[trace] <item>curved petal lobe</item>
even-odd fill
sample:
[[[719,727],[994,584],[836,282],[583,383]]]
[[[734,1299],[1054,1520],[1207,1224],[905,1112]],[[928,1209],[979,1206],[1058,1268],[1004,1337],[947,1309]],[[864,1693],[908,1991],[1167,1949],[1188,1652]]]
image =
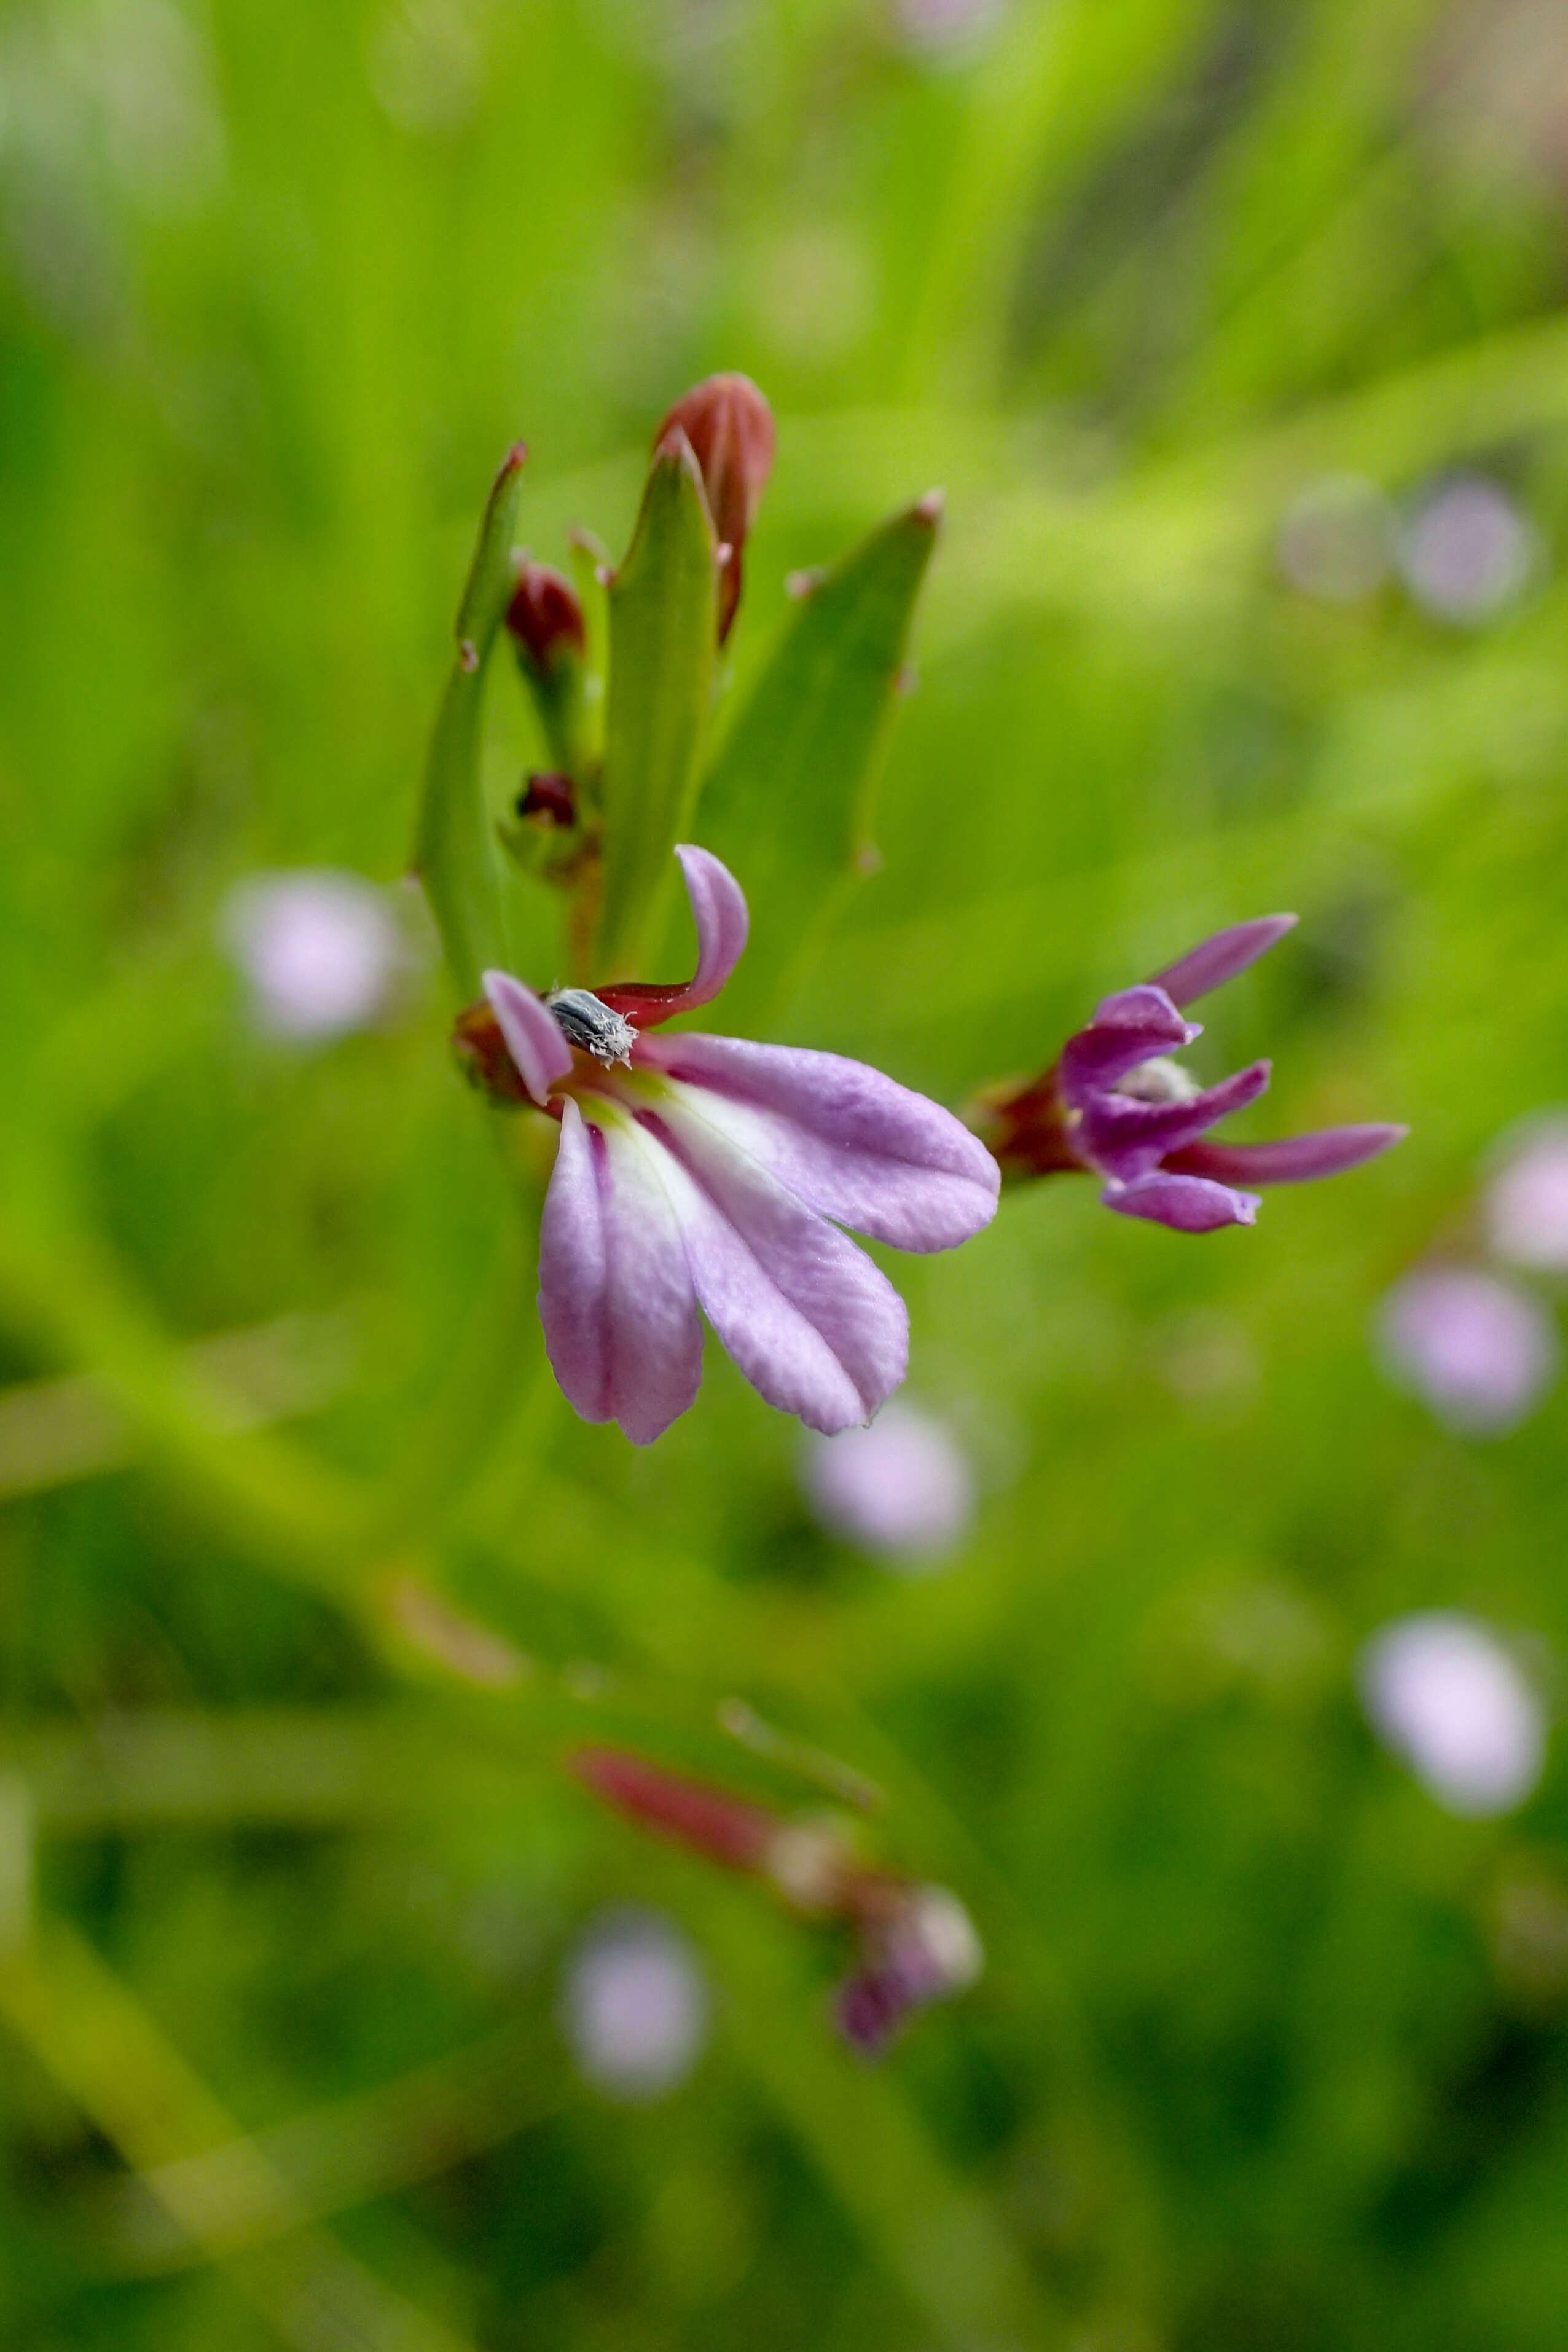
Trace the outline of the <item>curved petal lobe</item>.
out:
[[[985,1147],[952,1113],[862,1064],[825,1053],[696,1034],[645,1043],[637,1049],[639,1063],[659,1068],[678,1087],[665,1115],[678,1136],[697,1120],[756,1162],[816,1213],[894,1246],[922,1253],[958,1245],[991,1222],[998,1196],[999,1171]]]
[[[1258,1196],[1196,1176],[1159,1171],[1125,1184],[1110,1186],[1100,1195],[1102,1205],[1123,1214],[1162,1223],[1172,1230],[1190,1234],[1206,1233],[1232,1224],[1254,1224],[1260,1202]]]
[[[1200,1025],[1184,1022],[1167,992],[1155,984],[1143,984],[1118,992],[1100,1003],[1090,1024],[1069,1038],[1062,1052],[1058,1070],[1061,1094],[1071,1108],[1082,1108],[1094,1094],[1110,1087],[1145,1061],[1180,1049],[1201,1034]]]
[[[1162,990],[1181,1007],[1239,975],[1296,926],[1299,918],[1291,913],[1257,919],[1227,929],[1204,941],[1153,977],[1150,984]]]
[[[711,1001],[723,988],[744,950],[750,927],[746,899],[738,883],[718,858],[696,845],[678,845],[675,853],[681,865],[698,941],[698,962],[692,980],[683,984],[626,982],[598,990],[601,1000],[639,1027],[650,1027]]]
[[[573,1066],[572,1050],[558,1024],[542,1000],[521,982],[504,971],[488,969],[482,975],[483,992],[496,1017],[510,1057],[533,1099],[542,1108],[553,1086],[571,1073]]]

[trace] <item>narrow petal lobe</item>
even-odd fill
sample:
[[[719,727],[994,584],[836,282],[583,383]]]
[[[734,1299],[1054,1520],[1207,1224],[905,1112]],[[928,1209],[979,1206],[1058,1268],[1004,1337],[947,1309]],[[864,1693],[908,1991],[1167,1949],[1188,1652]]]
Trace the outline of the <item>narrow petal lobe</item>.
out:
[[[1407,1136],[1408,1128],[1382,1122],[1331,1129],[1259,1144],[1229,1146],[1198,1141],[1171,1154],[1168,1166],[1187,1173],[1237,1184],[1274,1184],[1310,1181],[1349,1171],[1383,1153]]]
[[[700,1380],[701,1333],[686,1250],[654,1149],[628,1120],[606,1130],[585,1122],[575,1103],[568,1100],[542,1226],[540,1307],[551,1363],[563,1390],[584,1420],[615,1420],[635,1444],[649,1444],[690,1405]]]
[[[1058,1067],[1061,1094],[1070,1108],[1080,1108],[1097,1093],[1111,1087],[1143,1062],[1182,1048],[1200,1034],[1200,1026],[1184,1022],[1168,994],[1157,985],[1147,984],[1122,991],[1104,1000],[1097,1008],[1092,1021],[1070,1038],[1063,1049]]]
[[[482,974],[482,989],[500,1028],[508,1051],[534,1101],[543,1107],[552,1087],[571,1073],[573,1066],[572,1051],[562,1031],[543,1002],[524,984],[504,971],[490,969]]]
[[[1217,1230],[1228,1225],[1255,1223],[1259,1197],[1198,1176],[1161,1172],[1145,1175],[1128,1184],[1110,1187],[1100,1195],[1103,1205],[1120,1213],[1161,1223],[1174,1231],[1194,1234]]]
[[[1204,941],[1158,974],[1150,984],[1163,991],[1177,1006],[1184,1006],[1240,974],[1295,927],[1299,919],[1293,913],[1257,919],[1227,929]]]

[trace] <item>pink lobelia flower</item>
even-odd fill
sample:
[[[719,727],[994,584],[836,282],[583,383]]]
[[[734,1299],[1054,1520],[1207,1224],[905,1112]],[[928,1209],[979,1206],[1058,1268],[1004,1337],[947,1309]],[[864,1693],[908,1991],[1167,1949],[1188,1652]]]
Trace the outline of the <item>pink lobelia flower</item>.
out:
[[[703,1339],[699,1307],[742,1372],[769,1402],[829,1434],[868,1420],[906,1375],[909,1320],[899,1294],[839,1225],[911,1252],[953,1247],[984,1228],[994,1213],[1000,1175],[988,1151],[952,1114],[863,1065],[829,1054],[693,1034],[655,1038],[647,1031],[718,996],[745,946],[749,915],[739,884],[708,851],[678,847],[698,937],[697,971],[683,986],[631,983],[538,995],[505,971],[484,973],[485,999],[509,1057],[505,1074],[495,1073],[473,1013],[459,1023],[458,1039],[492,1083],[514,1070],[531,1101],[561,1119],[561,1136],[542,1219],[539,1303],[551,1364],[567,1398],[586,1421],[615,1421],[635,1444],[650,1444],[692,1402],[700,1384]]]
[[[1296,917],[1281,914],[1236,925],[1201,943],[1151,980],[1106,998],[1087,1025],[1068,1040],[1057,1062],[1032,1083],[991,1090],[976,1107],[975,1122],[1009,1177],[1085,1171],[1104,1179],[1103,1205],[1190,1234],[1255,1222],[1260,1198],[1247,1186],[1309,1181],[1351,1171],[1401,1140],[1407,1129],[1381,1122],[1342,1127],[1253,1146],[1205,1141],[1209,1129],[1255,1100],[1269,1085],[1270,1064],[1263,1060],[1206,1089],[1169,1056],[1201,1034],[1201,1024],[1186,1022],[1181,1008],[1244,971],[1295,926]]]

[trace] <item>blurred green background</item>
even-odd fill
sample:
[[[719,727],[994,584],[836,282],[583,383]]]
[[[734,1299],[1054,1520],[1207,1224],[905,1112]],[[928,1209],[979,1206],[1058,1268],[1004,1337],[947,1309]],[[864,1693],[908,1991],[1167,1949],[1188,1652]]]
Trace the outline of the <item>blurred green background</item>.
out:
[[[1568,1773],[1501,1822],[1453,1819],[1376,1746],[1355,1705],[1355,1646],[1403,1610],[1457,1605],[1565,1648],[1561,1397],[1490,1446],[1447,1433],[1380,1380],[1367,1336],[1379,1295],[1432,1246],[1471,1247],[1478,1168],[1508,1123],[1568,1092],[1568,16],[1556,0],[8,0],[0,14],[0,962],[6,1071],[1,1131],[0,2336],[16,2351],[801,2351],[1556,2352],[1568,2325]],[[526,436],[525,536],[557,562],[574,521],[623,547],[654,420],[713,367],[752,373],[779,415],[778,467],[748,560],[735,691],[787,610],[784,583],[937,482],[949,498],[877,828],[884,860],[801,977],[784,1027],[946,1098],[1045,1060],[1095,1002],[1227,920],[1294,906],[1301,931],[1205,1010],[1205,1073],[1278,1057],[1255,1136],[1338,1119],[1407,1118],[1413,1139],[1361,1175],[1269,1198],[1257,1230],[1194,1242],[1104,1215],[1088,1184],[1040,1184],[959,1255],[893,1265],[915,1327],[910,1395],[963,1433],[984,1489],[972,1533],[939,1575],[903,1578],[816,1531],[798,1489],[799,1441],[712,1349],[698,1407],[649,1453],[575,1422],[542,1370],[528,1234],[479,1105],[453,1075],[443,985],[427,963],[383,1024],[308,1052],[258,1034],[218,939],[225,892],[258,870],[322,864],[397,877],[477,509],[507,442]],[[793,1809],[821,1794],[719,1727],[731,1697],[885,1790],[868,1849],[963,1895],[988,1948],[987,1976],[868,2068],[837,2046],[825,2007],[843,1949],[695,1858],[637,1837],[560,1770],[575,1741],[609,1738]],[[708,2045],[666,2097],[627,2104],[584,2082],[559,2022],[563,1969],[602,1906],[626,1901],[678,1922],[711,1994]],[[1506,492],[1531,552],[1510,593],[1446,614],[1379,554],[1347,591],[1298,552],[1316,485],[1352,475],[1401,530],[1453,468]],[[494,696],[502,781],[529,748],[507,679]]]

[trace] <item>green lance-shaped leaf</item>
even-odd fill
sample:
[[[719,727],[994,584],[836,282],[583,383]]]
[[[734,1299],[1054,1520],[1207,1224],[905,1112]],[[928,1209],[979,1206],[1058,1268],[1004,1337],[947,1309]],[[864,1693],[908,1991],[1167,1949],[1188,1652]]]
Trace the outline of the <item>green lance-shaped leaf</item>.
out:
[[[485,673],[514,583],[511,558],[525,448],[519,443],[509,453],[496,478],[487,505],[456,626],[457,652],[431,743],[417,830],[415,862],[437,920],[454,980],[464,997],[476,995],[482,969],[508,961],[507,877],[483,794],[480,770],[480,736]]]
[[[723,1027],[747,1034],[764,1028],[820,934],[874,857],[869,838],[874,800],[906,660],[914,609],[934,542],[942,500],[934,492],[879,527],[808,591],[720,749],[702,794],[700,830],[703,843],[732,866],[747,891],[752,917],[749,950],[724,993]]]
[[[701,745],[711,701],[716,637],[716,552],[696,462],[683,434],[668,436],[655,454],[631,547],[609,590],[609,667],[603,783],[605,893],[594,971],[603,980],[642,975],[652,912],[672,877],[671,849],[689,831]]]

